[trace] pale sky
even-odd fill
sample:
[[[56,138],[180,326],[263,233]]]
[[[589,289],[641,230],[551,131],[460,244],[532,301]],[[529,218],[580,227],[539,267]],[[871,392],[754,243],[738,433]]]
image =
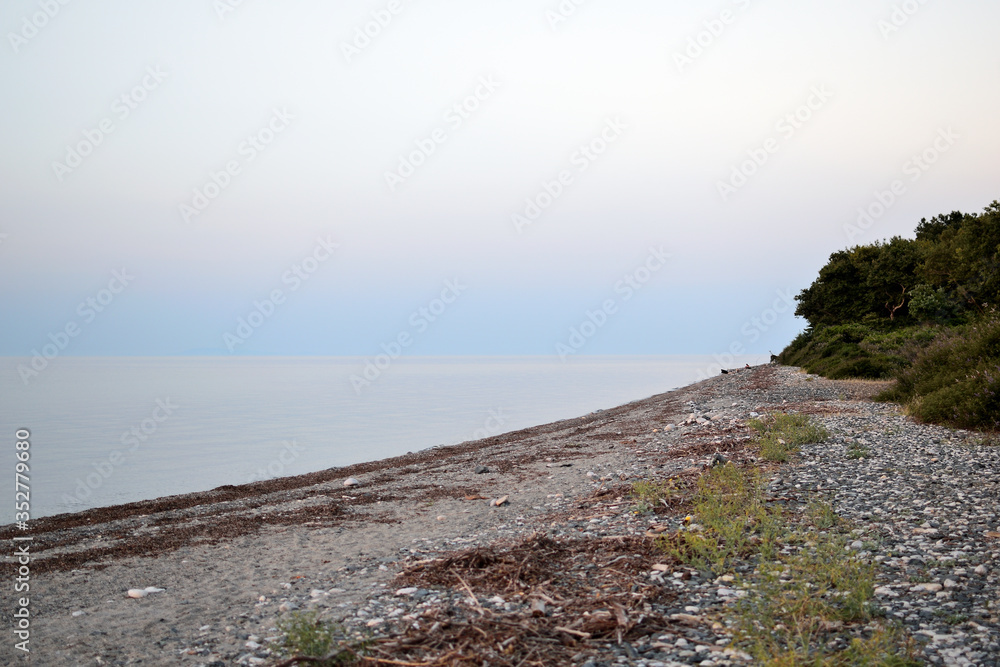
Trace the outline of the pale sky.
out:
[[[28,356],[50,342],[67,355],[279,354],[372,355],[403,334],[413,338],[406,354],[553,354],[591,321],[578,354],[722,353],[738,342],[749,352],[779,351],[803,326],[778,295],[807,287],[832,251],[912,231],[920,219],[956,209],[975,213],[1000,196],[996,159],[1000,152],[1000,5],[993,0],[846,0],[823,3],[781,0],[691,2],[512,0],[496,3],[421,0],[327,3],[310,0],[179,0],[168,3],[7,0],[0,11],[0,114],[0,355]],[[862,207],[878,211],[881,196],[885,211],[866,229],[852,228]]]

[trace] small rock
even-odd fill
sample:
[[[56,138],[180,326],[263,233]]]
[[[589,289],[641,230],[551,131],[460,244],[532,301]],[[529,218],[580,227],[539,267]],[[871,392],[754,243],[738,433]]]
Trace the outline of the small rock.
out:
[[[72,612],[72,616],[74,617],[78,617],[86,614],[86,612],[81,610],[76,611]]]
[[[475,468],[475,474],[485,474],[490,472],[490,469],[486,466],[480,465]]]
[[[147,595],[164,591],[165,589],[150,586],[144,589],[129,589],[127,592],[128,597],[138,599],[146,597]]]
[[[360,485],[360,481],[355,478],[351,477],[342,482],[344,487],[355,487]]]
[[[246,648],[253,650],[258,650],[261,646],[262,645],[254,641],[247,641],[245,644]]]
[[[850,546],[852,550],[854,550],[858,551],[863,549],[864,545],[862,541],[858,540],[852,542]]]
[[[289,612],[298,609],[298,605],[296,603],[289,601],[282,603],[279,607],[279,612]]]
[[[978,565],[974,570],[975,574],[980,575],[986,575],[988,570],[987,569],[984,565]]]
[[[409,596],[417,592],[419,589],[415,587],[408,587],[399,589],[395,592],[395,596]]]

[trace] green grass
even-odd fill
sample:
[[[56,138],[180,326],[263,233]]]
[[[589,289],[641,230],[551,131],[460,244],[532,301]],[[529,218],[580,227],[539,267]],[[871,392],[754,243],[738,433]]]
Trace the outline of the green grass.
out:
[[[825,428],[812,422],[806,415],[796,414],[776,414],[757,419],[750,420],[749,426],[757,432],[761,458],[774,462],[786,462],[791,455],[799,451],[800,445],[821,442],[830,436]]]
[[[666,506],[678,495],[678,490],[673,480],[657,481],[642,480],[633,484],[630,495],[636,502],[634,508],[636,512],[644,514],[654,511],[657,507]]]
[[[359,637],[352,637],[340,626],[321,620],[316,612],[294,612],[278,622],[277,627],[284,637],[278,651],[283,655],[307,657],[322,660],[309,662],[320,667],[330,667],[356,664],[364,653],[368,643],[366,639]]]
[[[871,458],[871,453],[870,449],[856,442],[852,441],[849,445],[847,451],[847,458],[854,459]]]
[[[780,523],[780,509],[766,507],[763,495],[764,486],[760,471],[753,469],[741,469],[731,463],[713,468],[699,478],[694,500],[695,524],[674,536],[662,536],[660,543],[662,548],[679,560],[699,570],[721,574],[731,571],[736,561],[756,553],[773,554],[777,544],[777,528]]]

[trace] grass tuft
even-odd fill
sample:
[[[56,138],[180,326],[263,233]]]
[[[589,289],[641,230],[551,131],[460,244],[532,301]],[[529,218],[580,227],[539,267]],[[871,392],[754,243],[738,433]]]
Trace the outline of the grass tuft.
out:
[[[748,421],[749,426],[757,432],[761,459],[774,462],[787,462],[791,454],[798,453],[800,445],[821,442],[829,436],[828,431],[820,425],[812,423],[808,416],[800,414],[776,414]]]
[[[323,667],[331,667],[356,664],[364,653],[369,641],[359,637],[350,637],[345,629],[337,625],[321,620],[316,612],[294,612],[277,623],[278,630],[284,635],[279,651],[286,656],[297,656],[315,659],[309,663]]]

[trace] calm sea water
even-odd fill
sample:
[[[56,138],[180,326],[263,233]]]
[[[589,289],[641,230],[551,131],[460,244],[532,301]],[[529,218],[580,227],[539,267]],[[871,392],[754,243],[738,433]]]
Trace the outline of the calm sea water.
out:
[[[364,371],[364,359],[353,358],[58,358],[26,385],[15,370],[25,359],[0,357],[0,430],[8,500],[0,505],[0,523],[13,522],[14,433],[19,428],[31,429],[31,516],[36,517],[302,473],[384,458],[443,444],[452,444],[588,413],[684,386],[715,365],[710,357],[678,356],[670,357],[581,357],[564,364],[544,357],[463,357],[399,359],[358,393],[349,378]],[[737,362],[761,363],[762,357],[748,357]]]

